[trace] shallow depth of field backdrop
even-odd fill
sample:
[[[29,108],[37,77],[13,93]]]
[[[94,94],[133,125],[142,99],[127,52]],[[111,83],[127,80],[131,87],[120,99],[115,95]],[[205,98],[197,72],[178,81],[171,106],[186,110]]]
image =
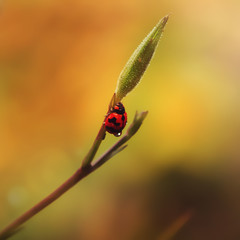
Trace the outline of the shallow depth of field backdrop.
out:
[[[126,240],[171,239],[184,240],[221,239],[240,240],[240,122],[239,68],[240,58],[240,2],[235,0],[171,1],[166,0],[116,1],[105,0],[31,1],[1,0],[0,5],[0,190],[0,224],[1,228],[18,216],[53,190],[75,171],[94,140],[116,85],[118,75],[135,48],[161,17],[170,13],[170,18],[154,58],[141,83],[123,102],[127,110],[130,124],[136,110],[149,110],[149,114],[139,132],[130,140],[128,148],[68,192],[56,202],[32,219],[14,239],[43,239]],[[108,134],[100,149],[99,155],[118,139]]]

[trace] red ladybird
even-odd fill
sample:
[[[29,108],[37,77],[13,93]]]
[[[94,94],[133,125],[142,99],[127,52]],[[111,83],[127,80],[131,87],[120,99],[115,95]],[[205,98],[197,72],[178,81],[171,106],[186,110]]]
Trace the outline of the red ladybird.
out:
[[[127,114],[123,105],[121,102],[118,102],[111,110],[111,111],[106,118],[105,123],[106,131],[116,136],[120,136],[127,122]]]

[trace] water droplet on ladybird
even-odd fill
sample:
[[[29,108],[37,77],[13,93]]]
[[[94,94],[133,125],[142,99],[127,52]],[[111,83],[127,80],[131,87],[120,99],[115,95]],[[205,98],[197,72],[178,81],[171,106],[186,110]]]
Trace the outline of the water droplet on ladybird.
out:
[[[119,133],[114,134],[114,136],[119,137],[121,136],[122,132],[117,132]]]

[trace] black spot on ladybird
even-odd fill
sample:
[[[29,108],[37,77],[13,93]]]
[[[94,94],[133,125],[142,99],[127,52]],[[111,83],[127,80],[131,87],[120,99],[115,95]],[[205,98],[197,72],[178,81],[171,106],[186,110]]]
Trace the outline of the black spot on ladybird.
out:
[[[108,119],[109,123],[112,123],[116,126],[121,126],[119,125],[121,124],[116,122],[117,119],[114,117],[112,118],[110,118]]]
[[[107,128],[108,132],[115,134],[118,134],[119,132],[119,130],[114,129],[116,128],[108,127],[107,125],[106,130]]]

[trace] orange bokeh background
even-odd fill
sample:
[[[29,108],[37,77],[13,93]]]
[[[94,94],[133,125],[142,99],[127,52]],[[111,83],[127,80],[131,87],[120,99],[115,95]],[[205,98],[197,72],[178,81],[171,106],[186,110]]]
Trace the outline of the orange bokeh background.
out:
[[[0,1],[0,108],[1,112],[0,127],[0,179],[1,183],[0,204],[0,227],[4,226],[57,187],[77,169],[92,143],[99,128],[116,85],[119,73],[135,48],[158,21],[166,14],[170,14],[169,21],[154,58],[138,87],[122,101],[128,113],[128,123],[132,120],[136,110],[148,110],[149,114],[139,132],[131,139],[127,148],[95,173],[84,180],[55,203],[32,219],[13,239],[82,239],[86,240],[105,239],[169,239],[171,234],[177,239],[239,239],[240,201],[239,187],[240,183],[240,153],[239,144],[240,124],[239,65],[240,59],[239,2],[234,0],[172,1],[140,0],[115,2],[110,0],[48,1]],[[99,155],[118,139],[108,135],[100,148]],[[189,218],[181,217],[190,212]],[[179,224],[179,229],[173,223]]]

